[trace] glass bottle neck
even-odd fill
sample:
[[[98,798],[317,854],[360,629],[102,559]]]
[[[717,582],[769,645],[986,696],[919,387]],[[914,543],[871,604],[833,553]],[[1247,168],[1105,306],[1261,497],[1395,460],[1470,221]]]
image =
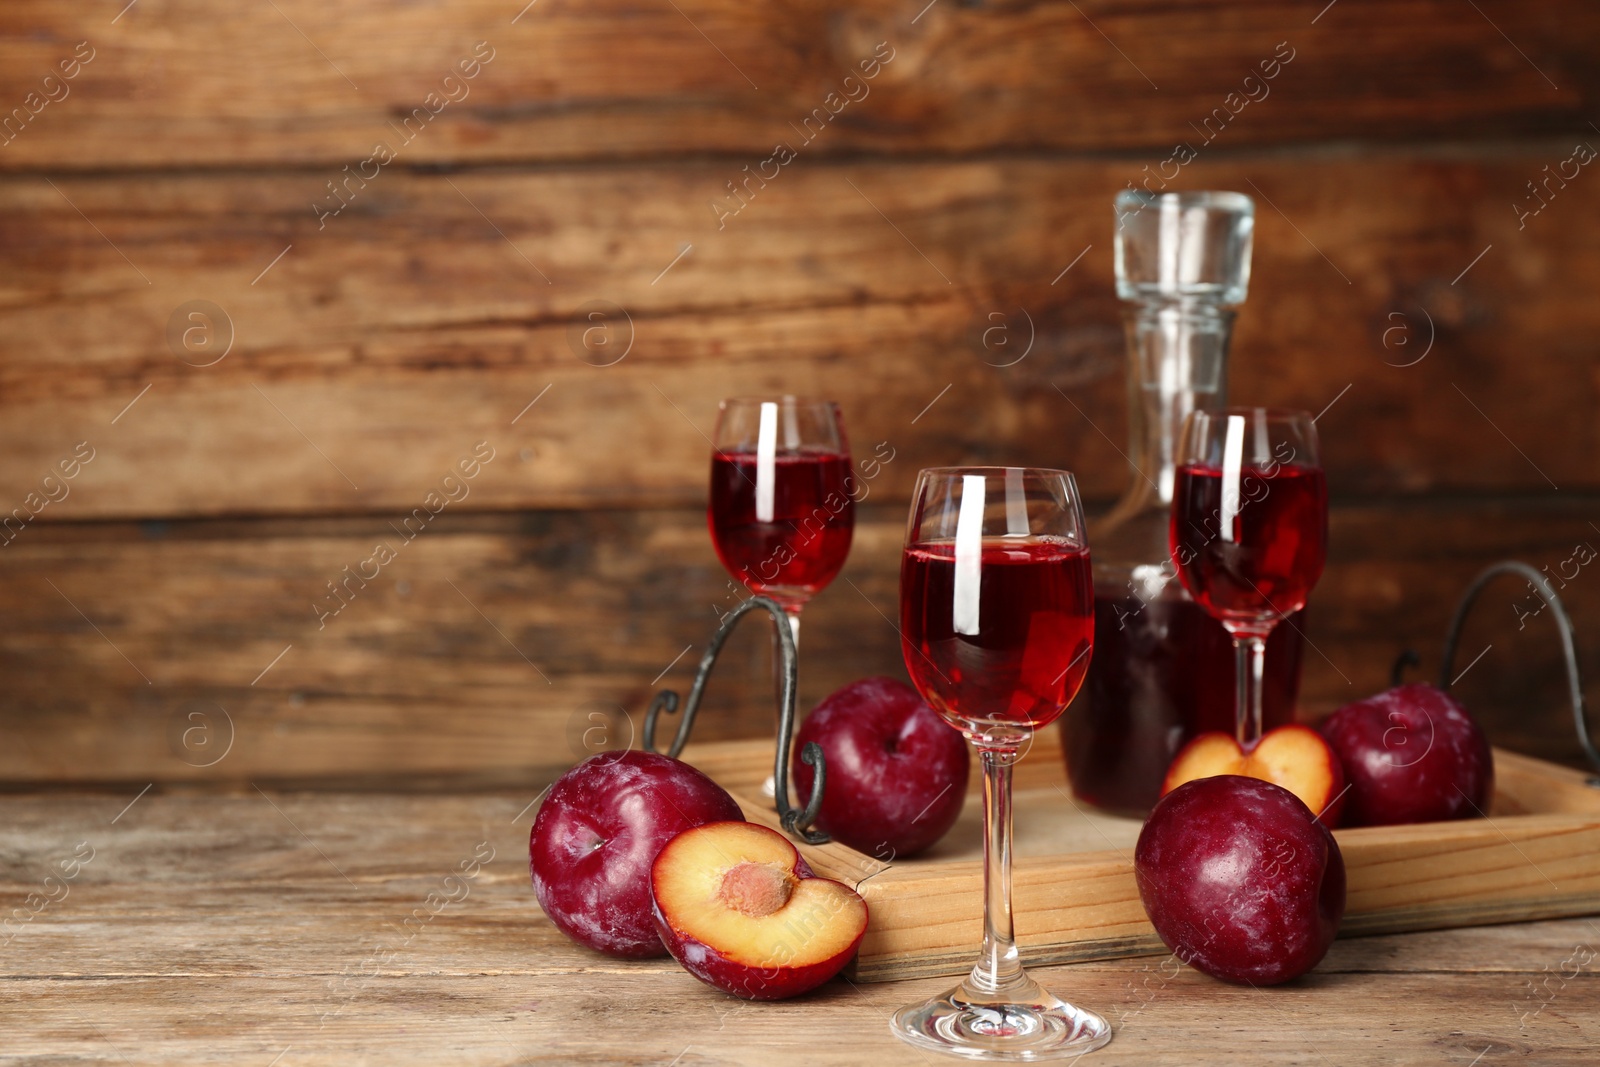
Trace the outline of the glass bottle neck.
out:
[[[1184,421],[1193,410],[1225,406],[1228,352],[1234,312],[1207,301],[1181,300],[1138,304],[1127,311],[1126,322],[1129,350],[1130,485],[1108,519],[1125,519],[1145,510],[1169,508],[1172,500],[1179,440]]]

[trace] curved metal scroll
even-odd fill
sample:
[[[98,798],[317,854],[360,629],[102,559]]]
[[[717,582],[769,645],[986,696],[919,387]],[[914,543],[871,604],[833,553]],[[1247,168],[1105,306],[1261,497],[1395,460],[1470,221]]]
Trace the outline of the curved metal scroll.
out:
[[[1407,648],[1400,653],[1391,668],[1390,684],[1391,688],[1401,686],[1404,682],[1404,676],[1407,669],[1419,666],[1421,662],[1419,654],[1413,649]]]
[[[1600,755],[1590,735],[1575,643],[1574,630],[1567,612],[1546,576],[1528,564],[1518,561],[1505,561],[1490,566],[1477,576],[1464,594],[1450,623],[1444,646],[1439,687],[1447,692],[1451,683],[1452,666],[1459,638],[1467,613],[1479,594],[1493,579],[1506,574],[1513,574],[1526,579],[1552,610],[1562,642],[1567,670],[1567,678],[1575,728],[1581,746],[1593,766],[1600,772]],[[1600,777],[1590,778],[1588,784],[1600,786]]]
[[[772,616],[778,638],[782,685],[779,698],[777,742],[773,774],[776,809],[785,830],[809,844],[824,844],[831,840],[827,834],[812,828],[820,810],[826,779],[824,754],[816,742],[807,742],[800,755],[801,761],[815,769],[811,792],[804,807],[796,810],[789,803],[788,776],[795,712],[797,681],[797,653],[787,616],[773,599],[758,596],[749,598],[725,616],[702,657],[675,736],[666,754],[677,759],[688,741],[706,685],[726,639],[743,616],[759,607]],[[642,739],[644,751],[655,752],[655,731],[660,714],[675,714],[680,707],[677,691],[663,690],[657,693],[646,714]]]

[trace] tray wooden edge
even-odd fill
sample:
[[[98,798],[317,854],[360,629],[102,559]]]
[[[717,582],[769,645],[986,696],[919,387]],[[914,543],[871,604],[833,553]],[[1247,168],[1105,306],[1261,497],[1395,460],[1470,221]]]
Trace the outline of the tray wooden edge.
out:
[[[1504,796],[1515,813],[1443,823],[1336,830],[1351,886],[1341,938],[1600,914],[1600,793],[1582,772],[1496,748],[1497,797]],[[844,976],[860,983],[960,974],[970,967],[979,938],[981,871],[970,859],[885,863],[837,843],[796,846],[817,873],[856,886],[878,922]],[[1045,884],[1068,886],[1092,883],[1093,901],[1073,901],[1065,910],[1084,912],[1085,920],[1042,940],[1028,940],[1023,908],[1019,906],[1019,947],[1027,965],[1042,966],[1163,954],[1166,950],[1145,916],[1127,854],[1112,849],[1020,859],[1017,864],[1018,903]],[[781,830],[776,813],[749,783],[765,777],[750,766],[750,757],[771,751],[766,742],[726,742],[700,746],[715,769],[733,770],[733,792],[749,820]],[[928,905],[915,903],[936,889],[945,922],[971,925],[973,933],[944,944],[917,944],[918,925],[928,921]]]

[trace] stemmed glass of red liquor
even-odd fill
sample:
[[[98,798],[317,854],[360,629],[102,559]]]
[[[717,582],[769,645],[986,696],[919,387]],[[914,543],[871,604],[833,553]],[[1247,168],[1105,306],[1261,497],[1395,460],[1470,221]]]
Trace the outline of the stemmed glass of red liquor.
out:
[[[1169,537],[1173,564],[1190,595],[1230,633],[1236,657],[1236,734],[1241,747],[1253,746],[1262,732],[1262,681],[1266,638],[1279,621],[1303,608],[1324,567],[1327,539],[1327,490],[1314,420],[1307,412],[1234,407],[1195,412],[1188,417],[1180,442]]]
[[[927,702],[976,747],[982,764],[984,792],[984,938],[979,961],[963,984],[926,1002],[901,1009],[892,1017],[892,1031],[912,1045],[977,1059],[1030,1060],[1080,1055],[1111,1040],[1111,1029],[1102,1017],[1062,1001],[1039,986],[1022,967],[1014,940],[1011,901],[1011,772],[1035,729],[1054,721],[1077,693],[1088,669],[1094,634],[1092,571],[1078,490],[1072,474],[1060,470],[988,467],[921,470],[914,490],[902,562],[900,593],[902,652],[912,681]]]
[[[833,401],[777,396],[727,399],[721,402],[713,443],[708,520],[713,545],[726,570],[753,593],[773,598],[783,609],[798,649],[801,609],[838,575],[848,554],[853,533],[857,487],[839,407]]]

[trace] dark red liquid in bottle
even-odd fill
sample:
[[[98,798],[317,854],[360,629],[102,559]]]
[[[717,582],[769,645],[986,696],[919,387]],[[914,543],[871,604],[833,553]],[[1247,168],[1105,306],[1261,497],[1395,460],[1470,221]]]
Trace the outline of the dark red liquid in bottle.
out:
[[[1223,515],[1224,475],[1219,468],[1190,464],[1177,469],[1170,537],[1171,552],[1185,588],[1215,616],[1240,620],[1275,619],[1303,607],[1323,568],[1327,538],[1326,482],[1321,468],[1283,463],[1272,468],[1244,467],[1239,474],[1236,515]]]
[[[1063,718],[1062,740],[1068,774],[1077,797],[1103,810],[1142,817],[1157,802],[1166,770],[1179,749],[1197,734],[1214,730],[1234,734],[1234,656],[1228,632],[1199,605],[1174,590],[1147,603],[1126,588],[1098,590],[1095,600],[1095,649],[1084,687]],[[1263,730],[1293,722],[1298,689],[1304,612],[1295,612],[1275,628],[1267,641],[1263,685]]]
[[[902,652],[913,683],[932,707],[953,723],[972,722],[1040,726],[1055,720],[1077,692],[1088,669],[1093,636],[1092,581],[1089,554],[1085,548],[1056,539],[985,538],[981,549],[975,633],[957,633],[955,548],[952,542],[932,542],[908,546],[903,557],[901,576]]]
[[[759,521],[756,508],[757,456],[752,451],[713,454],[708,522],[713,543],[724,566],[756,593],[770,595],[786,607],[799,605],[831,582],[842,567],[851,545],[855,507],[847,486],[852,464],[847,454],[800,450],[779,452],[774,459],[772,521]]]

